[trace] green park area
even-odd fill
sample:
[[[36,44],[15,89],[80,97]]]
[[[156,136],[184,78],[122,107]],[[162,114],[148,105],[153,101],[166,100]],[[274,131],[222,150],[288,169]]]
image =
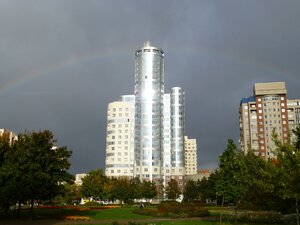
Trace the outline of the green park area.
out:
[[[254,224],[299,225],[300,171],[300,126],[293,131],[293,139],[285,143],[280,143],[274,131],[273,135],[276,146],[274,152],[275,158],[267,159],[256,155],[250,150],[246,153],[239,150],[233,141],[229,139],[226,147],[218,160],[218,168],[207,178],[198,181],[186,180],[184,189],[180,188],[176,180],[172,179],[166,184],[137,179],[114,178],[106,177],[100,169],[89,172],[80,185],[74,184],[74,178],[68,171],[70,166],[69,159],[71,152],[65,147],[56,147],[53,134],[49,131],[27,133],[19,135],[17,140],[11,143],[8,136],[4,134],[0,139],[0,224],[10,225],[19,224],[57,224],[132,224],[213,224],[217,225],[242,224]],[[182,201],[178,203],[179,195]]]
[[[14,225],[21,224],[38,224],[42,225],[51,224],[55,225],[70,224],[78,225],[85,224],[99,224],[116,225],[120,224],[137,225],[151,224],[152,225],[198,225],[226,225],[235,224],[234,207],[229,207],[203,206],[199,204],[191,204],[172,202],[164,202],[158,205],[147,205],[142,209],[137,205],[125,206],[115,205],[81,206],[46,206],[34,207],[32,213],[29,208],[22,208],[17,220],[13,214],[14,212],[12,209],[6,217],[1,210],[0,219],[0,224]],[[257,224],[255,225],[274,224],[278,225],[283,224],[295,224],[295,218],[283,219],[282,215],[272,212],[261,211],[257,212],[242,210],[238,213],[238,219],[237,224],[244,225]],[[222,222],[219,221],[222,214]],[[186,210],[190,210],[191,214]]]

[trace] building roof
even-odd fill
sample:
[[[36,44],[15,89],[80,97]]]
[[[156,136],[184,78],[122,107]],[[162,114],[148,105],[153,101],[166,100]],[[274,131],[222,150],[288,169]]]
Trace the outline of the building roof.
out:
[[[271,82],[267,83],[255,83],[254,88],[254,95],[262,95],[283,94],[287,94],[287,91],[285,86],[285,82]]]
[[[240,102],[240,105],[244,103],[253,102],[255,102],[256,101],[255,96],[250,96],[246,98],[242,98]]]

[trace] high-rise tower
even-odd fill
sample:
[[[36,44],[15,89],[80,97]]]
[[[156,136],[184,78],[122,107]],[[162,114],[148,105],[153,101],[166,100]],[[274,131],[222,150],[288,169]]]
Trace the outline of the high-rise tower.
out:
[[[300,99],[288,100],[287,97],[287,90],[284,82],[271,82],[269,83],[257,83],[254,85],[253,92],[254,96],[242,99],[240,105],[240,141],[241,149],[246,152],[252,150],[257,155],[259,155],[265,158],[273,157],[273,151],[276,147],[273,141],[273,131],[278,135],[278,139],[284,143],[288,142],[289,134],[292,134],[291,129],[300,123],[300,112]],[[293,135],[291,135],[292,139]]]
[[[143,180],[157,181],[161,179],[162,161],[163,118],[164,77],[164,54],[162,50],[155,47],[151,46],[150,42],[146,41],[143,48],[137,50],[135,56],[135,146],[135,157],[136,167],[134,172],[136,176]]]
[[[129,179],[136,177],[142,180],[154,181],[156,184],[167,186],[169,181],[174,178],[177,181],[180,188],[183,189],[185,181],[185,144],[184,140],[185,130],[185,92],[182,88],[178,87],[171,88],[169,93],[164,93],[164,53],[161,49],[154,47],[147,41],[142,48],[135,51],[135,82],[134,95],[122,95],[118,102],[113,102],[108,105],[107,118],[107,135],[106,158],[106,167],[105,174],[110,177],[125,177]],[[197,157],[194,157],[189,160],[196,170],[196,164]]]

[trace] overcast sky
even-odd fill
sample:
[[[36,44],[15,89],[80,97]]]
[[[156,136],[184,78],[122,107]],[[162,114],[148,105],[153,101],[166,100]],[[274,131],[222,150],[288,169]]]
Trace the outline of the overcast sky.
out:
[[[112,0],[108,1],[92,0],[50,0],[46,1],[16,0],[0,0],[0,127],[9,129],[17,133],[26,131],[49,129],[53,132],[60,146],[66,146],[73,151],[71,173],[87,172],[93,169],[104,168],[107,104],[118,99],[121,94],[134,94],[134,51],[142,46],[145,40],[150,40],[154,46],[161,48],[165,51],[165,92],[176,85],[186,90],[186,133],[189,137],[198,139],[198,168],[215,168],[219,156],[226,146],[227,138],[233,138],[238,144],[239,132],[239,117],[238,113],[240,98],[252,95],[252,86],[257,82],[286,81],[289,98],[300,98],[300,0],[280,0],[235,1],[225,0],[191,0],[187,1],[175,0],[125,0]]]

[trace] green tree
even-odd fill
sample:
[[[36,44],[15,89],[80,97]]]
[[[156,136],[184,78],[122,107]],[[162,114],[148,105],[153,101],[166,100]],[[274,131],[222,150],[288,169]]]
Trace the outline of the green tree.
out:
[[[196,183],[197,192],[198,194],[197,198],[203,203],[210,201],[210,202],[216,199],[215,182],[215,173],[213,173],[207,178],[205,177],[200,180],[199,179]]]
[[[216,182],[216,194],[222,197],[222,206],[224,203],[224,201],[233,201],[235,204],[235,222],[237,225],[237,215],[238,205],[240,201],[244,198],[245,194],[252,182],[251,177],[247,172],[247,167],[245,162],[243,153],[238,150],[232,139],[229,139],[228,142],[227,147],[219,158],[219,168],[217,172],[219,177]],[[220,221],[223,219],[220,217]]]
[[[193,201],[197,199],[198,199],[199,193],[199,188],[198,190],[196,182],[192,180],[188,180],[186,183],[184,191],[184,201],[191,202],[189,201]]]
[[[168,199],[176,200],[180,195],[181,194],[177,181],[173,179],[172,179],[168,182],[168,186],[166,188],[165,192]]]
[[[277,158],[276,167],[277,176],[278,180],[277,181],[279,193],[282,198],[286,199],[293,198],[295,202],[297,219],[297,225],[299,225],[299,209],[300,187],[300,150],[299,146],[300,142],[300,129],[298,126],[293,132],[295,133],[296,139],[294,143],[286,142],[288,143],[281,143],[278,138],[274,132],[273,135],[274,141],[277,147],[275,153]]]
[[[81,186],[74,183],[73,184],[67,183],[65,183],[64,186],[64,191],[62,195],[63,203],[70,204],[78,204],[80,201],[82,197],[81,190]]]
[[[133,190],[131,188],[130,180],[129,180],[125,178],[119,178],[121,179],[117,179],[115,183],[113,192],[116,197],[117,200],[118,198],[121,202],[122,205],[123,201],[125,203],[129,203],[130,205],[132,198],[132,192]]]
[[[9,213],[8,212],[9,207],[11,204],[15,204],[15,200],[12,197],[12,195],[16,189],[15,185],[12,182],[12,178],[14,174],[14,172],[12,169],[12,156],[13,152],[12,147],[10,142],[9,133],[5,132],[0,136],[0,191],[0,207],[4,207],[5,209],[5,214]]]
[[[154,182],[146,181],[144,180],[141,185],[141,198],[145,198],[147,202],[150,198],[151,199],[157,196],[158,193],[157,190],[156,184]]]
[[[98,199],[96,198],[103,199],[104,197],[104,187],[107,180],[107,179],[103,174],[102,170],[100,169],[96,170],[93,170],[91,171],[82,179],[81,192],[84,197],[89,198]]]
[[[117,179],[115,178],[107,178],[106,182],[104,183],[103,190],[103,199],[108,200],[114,202],[117,198],[117,196],[115,190],[116,188],[115,187],[117,184]]]
[[[51,132],[47,130],[44,131],[28,133],[18,135],[18,140],[13,143],[10,157],[8,157],[7,163],[12,172],[9,175],[9,182],[7,186],[10,190],[9,194],[9,198],[19,203],[19,209],[22,202],[27,201],[31,201],[31,213],[32,211],[35,200],[53,200],[56,195],[62,193],[63,189],[63,183],[73,181],[73,176],[67,172],[70,166],[70,164],[68,160],[72,153],[65,147],[55,147],[55,141]]]

